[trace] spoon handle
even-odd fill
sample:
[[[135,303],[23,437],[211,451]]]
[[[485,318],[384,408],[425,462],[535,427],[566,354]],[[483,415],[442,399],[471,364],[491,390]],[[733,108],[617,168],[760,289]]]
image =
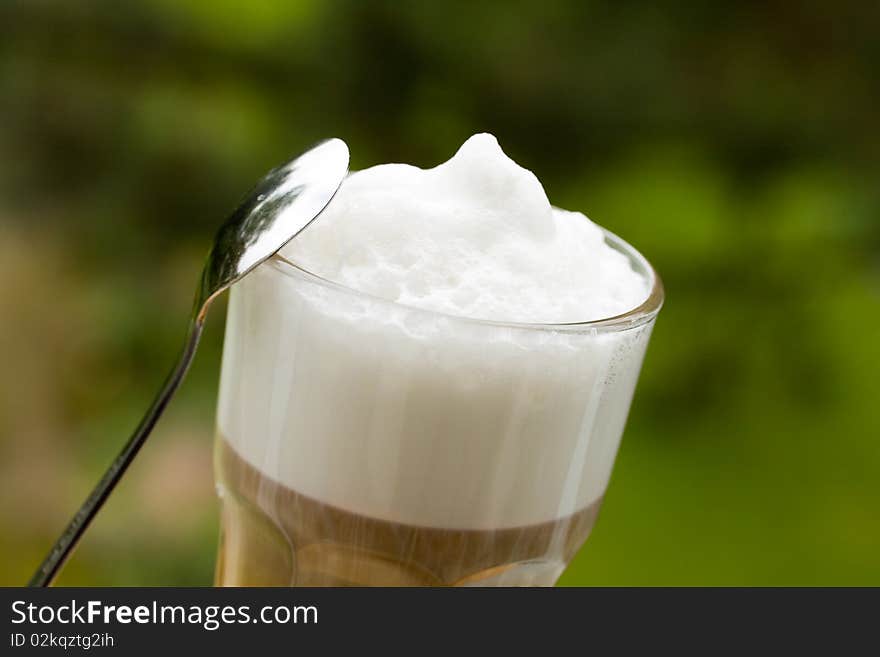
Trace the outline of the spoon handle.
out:
[[[28,587],[44,587],[50,585],[85,531],[137,454],[184,378],[194,357],[204,326],[204,314],[200,314],[191,323],[183,350],[163,386],[133,433],[98,483],[73,517],[29,582]]]

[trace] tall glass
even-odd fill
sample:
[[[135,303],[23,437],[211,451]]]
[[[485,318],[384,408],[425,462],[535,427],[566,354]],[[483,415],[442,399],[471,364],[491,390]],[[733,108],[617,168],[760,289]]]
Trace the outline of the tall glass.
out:
[[[626,255],[652,288],[643,305],[613,319],[561,325],[505,323],[467,319],[409,307],[365,294],[320,278],[277,255],[231,289],[219,398],[215,470],[223,517],[215,582],[220,585],[331,586],[335,585],[546,586],[554,583],[589,535],[605,492],[652,327],[663,300],[662,283],[644,258],[618,237],[606,232],[606,242]]]

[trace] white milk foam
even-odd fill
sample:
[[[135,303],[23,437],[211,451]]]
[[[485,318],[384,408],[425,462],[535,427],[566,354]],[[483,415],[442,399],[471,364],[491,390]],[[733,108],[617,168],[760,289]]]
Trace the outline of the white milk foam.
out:
[[[646,279],[634,271],[624,255],[605,244],[602,230],[581,213],[553,210],[537,177],[505,156],[494,136],[480,133],[468,139],[450,161],[426,170],[403,164],[379,165],[350,175],[324,213],[283,251],[285,257],[314,273],[352,288],[406,304],[458,316],[505,321],[548,323],[579,322],[615,316],[638,306],[649,294]]]
[[[536,176],[509,161],[489,134],[469,139],[452,160],[429,171],[394,163],[352,173],[322,216],[287,248],[283,255],[308,270],[368,295],[324,283],[278,260],[263,265],[233,287],[230,298],[218,410],[218,430],[243,459],[272,479],[311,498],[351,512],[402,523],[450,529],[487,529],[531,525],[571,514],[602,498],[609,478],[652,324],[616,331],[543,329],[472,322],[459,317],[546,323],[583,321],[622,314],[644,302],[651,281],[632,269],[627,258],[605,244],[601,230],[580,214],[552,210]]]

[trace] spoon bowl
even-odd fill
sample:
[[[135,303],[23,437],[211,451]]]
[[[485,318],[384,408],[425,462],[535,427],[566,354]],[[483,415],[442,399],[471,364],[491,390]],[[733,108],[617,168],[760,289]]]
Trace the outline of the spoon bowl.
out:
[[[348,146],[341,140],[335,138],[322,142],[297,158],[272,170],[260,181],[236,210],[218,230],[205,266],[199,291],[196,296],[195,305],[203,309],[212,299],[280,249],[314,220],[330,202],[348,171],[349,155]]]

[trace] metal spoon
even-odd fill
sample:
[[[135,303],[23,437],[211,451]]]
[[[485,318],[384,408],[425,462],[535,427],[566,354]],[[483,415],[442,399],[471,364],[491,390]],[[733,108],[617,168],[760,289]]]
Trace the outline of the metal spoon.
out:
[[[184,378],[196,352],[210,304],[218,295],[280,249],[320,214],[337,191],[348,171],[349,150],[341,139],[331,139],[320,143],[299,157],[268,173],[218,231],[202,273],[183,350],[159,393],[119,454],[72,519],[30,581],[28,586],[46,586],[50,584],[103,504],[135,457]]]

